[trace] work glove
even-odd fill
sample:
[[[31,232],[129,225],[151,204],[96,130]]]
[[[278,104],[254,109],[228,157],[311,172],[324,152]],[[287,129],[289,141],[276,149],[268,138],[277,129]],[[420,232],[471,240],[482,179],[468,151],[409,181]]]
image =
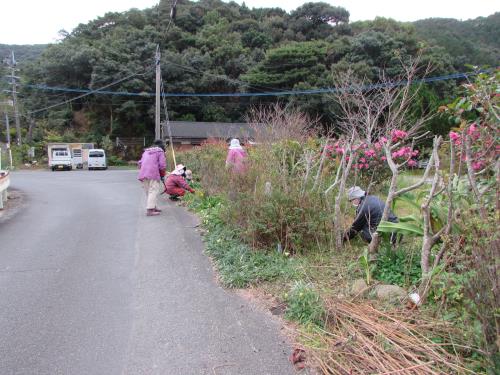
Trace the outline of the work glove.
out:
[[[194,194],[195,192],[195,190],[191,188],[189,191],[191,191],[189,192]]]

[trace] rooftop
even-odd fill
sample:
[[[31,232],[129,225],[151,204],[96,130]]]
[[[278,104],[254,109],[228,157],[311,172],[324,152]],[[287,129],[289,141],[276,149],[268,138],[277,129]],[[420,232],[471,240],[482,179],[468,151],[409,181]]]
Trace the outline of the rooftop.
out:
[[[248,123],[234,123],[212,122],[200,122],[178,121],[170,121],[170,126],[172,134],[172,138],[176,139],[183,138],[197,139],[218,138],[228,139],[229,138],[246,138],[251,137],[254,132],[253,131]],[[164,127],[164,134],[168,136],[168,130],[165,124]]]

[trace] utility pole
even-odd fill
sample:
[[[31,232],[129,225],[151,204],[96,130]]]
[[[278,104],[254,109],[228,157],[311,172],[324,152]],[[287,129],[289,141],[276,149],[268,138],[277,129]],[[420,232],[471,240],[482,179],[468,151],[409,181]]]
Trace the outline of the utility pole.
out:
[[[6,133],[7,141],[7,148],[9,156],[9,165],[11,170],[12,170],[13,164],[12,155],[11,144],[10,131],[10,127],[8,114],[9,113],[5,112],[5,121],[6,129],[7,135]]]
[[[11,71],[11,76],[10,74],[12,89],[12,97],[13,103],[14,115],[16,130],[16,141],[17,145],[21,145],[22,143],[21,129],[17,101],[17,81],[16,81],[19,77],[15,77],[16,66],[16,62],[14,54],[14,51],[11,51],[11,60],[9,64]]]
[[[161,113],[160,108],[160,98],[161,76],[161,72],[160,61],[161,57],[159,45],[157,45],[156,53],[155,57],[156,73],[156,93],[155,116],[155,139],[161,139],[161,134],[160,113]]]
[[[11,142],[10,135],[10,127],[8,114],[9,113],[5,112],[5,117],[6,135],[7,144],[9,147]]]

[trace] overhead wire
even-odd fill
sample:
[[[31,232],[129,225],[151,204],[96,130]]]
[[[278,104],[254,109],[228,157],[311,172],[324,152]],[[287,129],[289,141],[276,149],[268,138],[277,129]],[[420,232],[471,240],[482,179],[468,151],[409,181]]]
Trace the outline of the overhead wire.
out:
[[[476,72],[469,72],[465,73],[456,73],[447,75],[423,78],[410,81],[405,80],[392,82],[386,82],[363,85],[355,85],[343,87],[331,87],[315,89],[301,90],[287,90],[275,92],[254,92],[228,93],[220,92],[212,93],[208,92],[202,93],[170,92],[162,92],[161,96],[168,97],[242,97],[277,96],[302,95],[313,95],[337,93],[347,92],[355,89],[367,91],[384,88],[389,88],[406,85],[407,83],[414,84],[429,83],[450,80],[463,79],[479,74]],[[52,87],[44,85],[34,85],[22,84],[20,85],[43,90],[74,92],[91,94],[112,95],[133,96],[144,97],[155,96],[155,94],[150,92],[142,92],[138,93],[121,91],[113,91],[103,90],[106,86],[96,90],[80,89],[76,89],[60,87]]]
[[[147,72],[142,73],[134,73],[120,79],[112,82],[108,84],[97,89],[87,90],[74,89],[72,90],[63,90],[69,92],[83,92],[83,94],[73,98],[51,105],[47,106],[43,108],[28,112],[28,115],[33,115],[59,106],[64,105],[79,99],[83,98],[92,94],[99,93],[103,92],[103,90],[109,87],[113,86],[129,79],[133,77],[147,74]],[[35,88],[37,85],[22,85],[25,86]],[[54,90],[57,91],[63,91],[61,90]]]
[[[195,68],[180,64],[171,61],[167,61],[166,60],[167,64],[173,65],[190,72],[199,73],[203,75],[213,76],[214,77],[225,80],[232,83],[236,83],[241,86],[244,86],[255,89],[260,90],[264,89],[272,91],[280,91],[280,89],[259,85],[253,85],[247,82],[227,77],[227,76],[206,72],[204,72]]]

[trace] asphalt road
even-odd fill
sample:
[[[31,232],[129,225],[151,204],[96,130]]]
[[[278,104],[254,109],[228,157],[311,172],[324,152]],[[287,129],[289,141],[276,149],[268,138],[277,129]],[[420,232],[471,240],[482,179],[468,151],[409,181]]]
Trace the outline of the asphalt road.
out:
[[[160,217],[146,217],[142,206],[144,197],[134,171],[17,172],[12,174],[12,187],[24,193],[24,205],[16,215],[0,222],[0,375],[21,374],[53,375],[58,374],[163,374],[187,375],[210,374],[279,375],[295,373],[287,358],[292,350],[280,332],[280,324],[235,294],[218,286],[210,263],[203,253],[203,244],[195,228],[196,218],[181,208],[163,198],[159,206],[165,210]]]

